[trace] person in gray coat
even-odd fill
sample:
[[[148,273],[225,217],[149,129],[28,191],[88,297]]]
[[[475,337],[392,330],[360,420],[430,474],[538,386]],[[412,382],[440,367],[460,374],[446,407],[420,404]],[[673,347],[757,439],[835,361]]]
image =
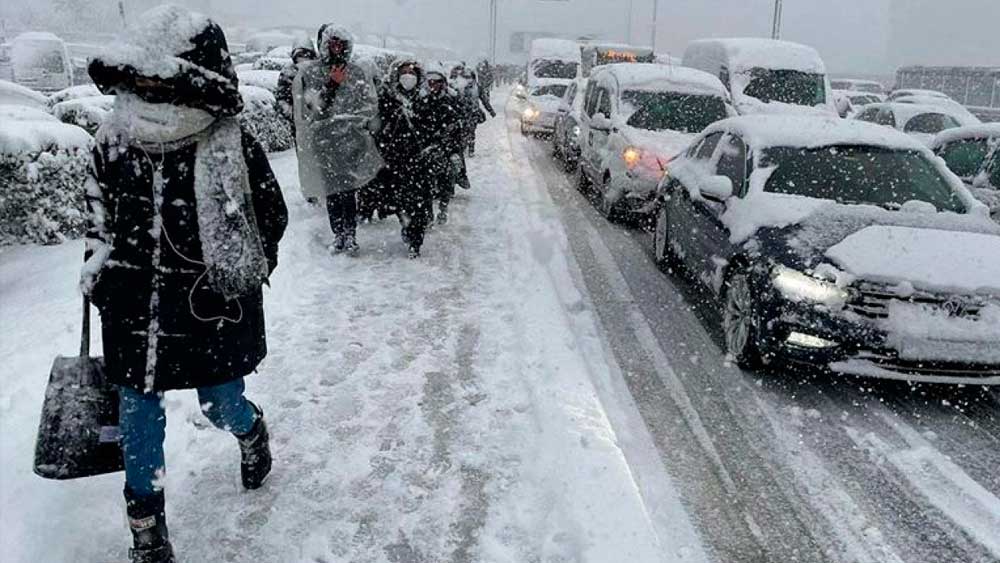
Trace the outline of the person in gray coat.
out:
[[[357,191],[373,179],[384,165],[371,132],[378,129],[378,96],[372,78],[362,67],[351,60],[355,41],[353,35],[346,29],[329,24],[320,28],[317,45],[318,59],[304,63],[294,81],[293,92],[300,184],[306,199],[325,199],[334,241],[331,250],[334,254],[346,252],[356,255]]]

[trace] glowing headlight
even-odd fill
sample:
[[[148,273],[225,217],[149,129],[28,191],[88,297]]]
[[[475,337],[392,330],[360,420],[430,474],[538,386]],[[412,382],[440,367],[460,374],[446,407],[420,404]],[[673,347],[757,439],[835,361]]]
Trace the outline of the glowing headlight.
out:
[[[629,147],[624,150],[622,157],[627,167],[632,168],[636,166],[639,162],[642,156],[641,152],[637,148]]]
[[[845,290],[832,283],[815,278],[798,271],[779,265],[772,271],[772,284],[787,298],[794,301],[808,301],[820,303],[831,306],[841,305],[846,302],[849,296]]]
[[[531,107],[525,109],[523,113],[523,117],[528,120],[533,120],[537,118],[540,114],[539,110]]]
[[[581,131],[581,130],[579,126],[574,126],[572,130],[572,135],[576,138],[580,137]]]

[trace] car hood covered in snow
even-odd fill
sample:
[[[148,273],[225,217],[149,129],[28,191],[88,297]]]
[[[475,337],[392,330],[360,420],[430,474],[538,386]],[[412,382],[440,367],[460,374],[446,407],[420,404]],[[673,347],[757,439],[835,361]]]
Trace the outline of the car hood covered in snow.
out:
[[[828,204],[802,208],[802,216],[781,226],[762,228],[752,243],[787,265],[805,271],[814,271],[832,266],[848,280],[859,279],[879,283],[909,283],[919,290],[1000,294],[1000,226],[984,217],[946,213],[891,211],[872,206]]]
[[[622,133],[631,144],[647,152],[653,153],[665,159],[671,159],[689,147],[697,135],[668,130],[658,131],[652,131],[626,126],[621,128]]]

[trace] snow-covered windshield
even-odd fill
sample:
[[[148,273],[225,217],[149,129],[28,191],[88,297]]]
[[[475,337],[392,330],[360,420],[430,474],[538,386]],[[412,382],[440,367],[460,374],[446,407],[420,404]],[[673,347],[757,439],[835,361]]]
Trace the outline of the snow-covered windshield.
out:
[[[940,211],[966,212],[965,206],[936,167],[922,155],[916,152],[869,146],[836,146],[813,149],[783,147],[768,149],[763,156],[763,165],[776,167],[765,185],[765,192],[797,195],[834,201],[845,204],[870,204],[896,210],[907,202],[915,200],[930,203]]]
[[[907,122],[904,128],[904,132],[911,133],[917,133],[936,134],[944,130],[953,128],[960,127],[960,123],[954,118],[945,114],[933,113],[919,115],[914,117]]]
[[[813,106],[826,103],[826,93],[825,80],[823,74],[815,74],[792,70],[780,70],[760,68],[754,68],[750,73],[750,80],[742,93],[766,103],[779,102],[796,105]]]
[[[954,142],[945,146],[939,154],[945,161],[949,169],[959,176],[965,178],[969,178],[976,175],[980,170],[989,150],[987,139],[970,139]]]
[[[633,127],[649,130],[673,130],[685,133],[699,133],[712,123],[727,118],[725,101],[719,96],[695,95],[667,92],[635,91],[625,91],[622,95],[622,102],[636,109],[626,122]]]
[[[535,77],[540,78],[573,79],[577,77],[579,63],[559,60],[541,59],[533,62],[532,66]]]
[[[23,69],[37,69],[52,73],[60,73],[65,72],[63,53],[59,45],[47,42],[19,42],[13,52],[13,61],[16,67]]]
[[[563,98],[568,88],[568,85],[556,84],[537,87],[530,95],[534,97],[551,96],[559,98]]]
[[[990,162],[989,168],[991,171],[989,178],[990,178],[990,183],[994,188],[1000,189],[1000,150],[994,153],[991,163]]]

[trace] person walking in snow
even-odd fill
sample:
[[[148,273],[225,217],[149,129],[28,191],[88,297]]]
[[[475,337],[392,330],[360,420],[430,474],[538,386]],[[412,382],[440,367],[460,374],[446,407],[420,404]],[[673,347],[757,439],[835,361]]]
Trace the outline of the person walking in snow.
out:
[[[490,63],[488,59],[483,58],[477,66],[476,70],[478,77],[478,83],[480,92],[484,93],[488,102],[488,97],[492,91],[495,83],[495,69]]]
[[[164,392],[177,389],[197,389],[203,413],[217,427],[235,435],[240,449],[242,484],[247,489],[261,488],[272,467],[269,436],[262,409],[244,397],[244,377],[254,372],[267,353],[261,288],[277,265],[278,245],[287,223],[287,210],[262,146],[236,121],[243,105],[223,30],[209,18],[177,7],[165,6],[149,11],[138,20],[144,22],[90,63],[89,74],[103,93],[117,95],[114,110],[98,134],[86,194],[90,223],[87,238],[88,257],[80,287],[101,311],[106,377],[120,389],[120,427],[125,466],[124,498],[133,539],[132,562],[161,563],[174,561],[165,518],[163,489],[165,417]]]
[[[378,97],[372,79],[362,67],[351,60],[355,41],[352,34],[343,28],[329,24],[321,27],[318,36],[318,60],[304,63],[293,83],[294,110],[297,134],[298,163],[301,187],[307,198],[325,198],[334,241],[330,250],[334,253],[357,253],[356,231],[357,227],[357,191],[374,179],[383,165],[372,134],[378,127]]]
[[[437,222],[442,225],[447,222],[449,204],[455,192],[455,185],[466,174],[462,157],[462,103],[457,92],[449,88],[446,72],[439,66],[432,66],[425,70],[425,89],[418,100],[416,111],[419,124],[418,128],[422,149],[421,153],[433,199],[438,200]]]
[[[416,60],[402,59],[393,64],[380,93],[379,106],[381,129],[377,137],[380,152],[385,162],[385,167],[382,172],[383,184],[383,194],[393,201],[393,206],[397,211],[402,228],[402,238],[408,247],[411,259],[419,257],[426,229],[431,218],[433,202],[431,192],[430,175],[422,159],[424,137],[417,111],[421,84],[423,80],[423,68]]]
[[[317,55],[309,39],[305,38],[296,43],[293,47],[291,53],[292,62],[283,68],[278,79],[275,95],[278,113],[290,123],[294,139],[295,130],[293,94],[292,89],[294,80],[300,67],[304,62],[317,59]]]
[[[478,126],[486,122],[486,111],[494,118],[496,113],[489,100],[489,92],[482,90],[479,86],[478,78],[475,70],[461,64],[453,68],[451,85],[459,94],[463,103],[463,126],[462,133],[464,148],[470,157],[475,155],[476,133]]]

